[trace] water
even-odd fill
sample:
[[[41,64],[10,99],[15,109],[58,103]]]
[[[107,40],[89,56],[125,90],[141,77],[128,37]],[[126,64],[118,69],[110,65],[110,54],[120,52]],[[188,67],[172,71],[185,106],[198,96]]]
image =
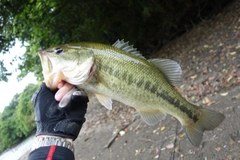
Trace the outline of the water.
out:
[[[32,143],[33,145],[35,139],[35,135],[33,135],[29,137],[22,142],[0,155],[0,160],[17,160],[23,156],[32,146]]]

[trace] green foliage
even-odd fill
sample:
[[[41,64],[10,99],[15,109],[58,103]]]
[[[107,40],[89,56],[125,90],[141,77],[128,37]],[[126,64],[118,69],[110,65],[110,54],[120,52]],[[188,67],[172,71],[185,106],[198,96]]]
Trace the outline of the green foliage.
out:
[[[18,104],[19,99],[20,95],[21,94],[16,93],[18,94],[15,94],[11,101],[9,105],[4,108],[4,112],[2,114],[1,118],[3,121],[7,119],[7,118],[12,116],[13,115]]]
[[[35,127],[34,116],[34,112],[33,105],[31,101],[31,97],[38,87],[38,85],[30,84],[24,89],[24,91],[20,94],[16,94],[13,98],[9,105],[10,106],[5,107],[3,112],[0,117],[0,148],[0,152],[9,147],[10,147],[17,142],[22,138],[28,136]]]
[[[1,136],[0,143],[2,144],[0,150],[0,151],[11,146],[12,145],[17,142],[18,138],[15,131],[15,126],[17,125],[16,122],[17,122],[14,118],[13,116],[12,118],[8,118],[7,120],[1,122],[0,125],[0,138]]]
[[[12,74],[10,73],[9,73],[5,67],[4,68],[4,64],[3,61],[0,61],[0,81],[4,81],[7,82],[8,80],[7,76],[10,76]]]
[[[38,79],[42,79],[40,61],[37,55],[38,50],[46,48],[53,45],[67,43],[83,41],[90,41],[113,44],[117,39],[124,39],[129,41],[142,51],[145,55],[153,51],[154,48],[160,47],[176,36],[189,29],[194,24],[216,11],[220,10],[226,3],[232,1],[220,0],[200,0],[196,1],[188,0],[169,0],[165,1],[147,0],[140,0],[136,1],[130,0],[96,0],[60,0],[9,0],[0,2],[0,49],[3,53],[7,52],[10,47],[14,45],[14,40],[19,39],[20,41],[28,43],[26,52],[22,58],[24,63],[19,66],[21,72],[20,77],[24,77],[28,73],[33,71]],[[0,80],[6,80],[7,75],[2,71]]]
[[[29,84],[25,89],[21,95],[20,98],[16,111],[17,118],[19,122],[17,126],[17,127],[21,132],[24,136],[26,136],[35,128],[34,113],[33,103],[31,102],[31,98],[34,92],[37,90],[38,86],[33,84]],[[19,136],[21,136],[20,134]]]

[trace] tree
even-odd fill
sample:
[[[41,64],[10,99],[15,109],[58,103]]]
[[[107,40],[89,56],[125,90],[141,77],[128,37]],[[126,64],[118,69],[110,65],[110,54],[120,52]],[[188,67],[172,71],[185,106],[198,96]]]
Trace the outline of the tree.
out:
[[[17,94],[15,95],[10,103],[4,110],[0,117],[0,148],[0,152],[9,147],[10,147],[21,139],[29,135],[36,126],[34,120],[34,109],[32,101],[31,103],[31,98],[33,94],[37,89],[40,86],[32,84],[29,84],[24,90],[21,94]]]
[[[1,147],[3,149],[7,148],[11,146],[15,143],[17,142],[19,137],[18,138],[16,131],[15,133],[16,120],[15,122],[14,118],[9,118],[6,120],[1,122],[0,125],[0,138],[1,136],[0,143],[2,144]]]
[[[19,99],[20,95],[21,94],[16,93],[18,94],[15,94],[11,101],[9,105],[5,107],[3,112],[1,118],[3,121],[12,116],[13,115],[18,104]]]
[[[42,79],[40,61],[36,53],[40,49],[44,49],[52,45],[75,42],[82,41],[92,41],[112,44],[118,39],[124,39],[129,41],[146,54],[151,53],[153,49],[161,46],[176,36],[182,33],[191,27],[192,23],[196,23],[213,12],[222,8],[226,3],[232,1],[220,0],[200,0],[196,1],[188,0],[170,0],[166,1],[148,0],[140,0],[136,1],[132,0],[96,0],[60,0],[0,0],[0,50],[3,54],[7,53],[10,47],[14,45],[15,39],[19,39],[23,43],[27,41],[26,52],[22,58],[24,63],[19,66],[21,72],[20,77],[24,77],[28,73],[33,71],[38,79]],[[5,80],[8,75],[4,67],[1,66],[1,80]]]
[[[11,72],[10,74],[4,66],[4,62],[3,64],[4,61],[0,61],[0,81],[4,81],[7,82],[8,80],[7,76],[10,76],[11,74]]]
[[[18,121],[18,125],[15,127],[21,132],[19,133],[23,135],[18,135],[19,137],[24,136],[26,136],[36,127],[34,119],[34,108],[31,99],[32,96],[39,86],[38,85],[30,84],[24,89],[24,90],[21,94],[20,99],[16,110],[16,114]]]

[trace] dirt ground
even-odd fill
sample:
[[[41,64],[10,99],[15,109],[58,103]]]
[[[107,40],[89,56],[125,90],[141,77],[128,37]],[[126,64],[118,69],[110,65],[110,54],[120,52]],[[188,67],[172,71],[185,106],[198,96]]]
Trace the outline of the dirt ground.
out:
[[[86,116],[87,120],[79,136],[75,142],[75,156],[76,160],[89,160],[93,159],[104,160],[112,159],[119,160],[149,160],[153,159],[160,160],[236,160],[240,159],[240,2],[238,0],[226,7],[224,11],[211,19],[196,26],[190,31],[182,36],[173,41],[160,50],[153,58],[168,58],[177,61],[182,67],[184,78],[184,84],[179,89],[183,96],[193,103],[208,108],[213,109],[224,114],[226,118],[221,125],[212,131],[205,131],[200,148],[193,147],[183,132],[181,125],[175,118],[169,115],[160,124],[153,126],[149,126],[144,123],[136,113],[134,109],[118,102],[114,102],[113,110],[109,111],[103,107],[93,98],[89,104],[88,111]],[[21,160],[27,159],[25,155]]]

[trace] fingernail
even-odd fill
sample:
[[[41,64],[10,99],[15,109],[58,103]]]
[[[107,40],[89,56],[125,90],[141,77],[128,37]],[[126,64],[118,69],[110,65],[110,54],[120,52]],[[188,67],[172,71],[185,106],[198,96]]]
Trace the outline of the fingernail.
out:
[[[59,83],[58,84],[57,88],[59,89],[63,87],[64,85],[63,81],[62,81]]]
[[[62,96],[61,92],[57,91],[57,93],[55,95],[55,99],[56,101],[60,101],[62,97]]]

